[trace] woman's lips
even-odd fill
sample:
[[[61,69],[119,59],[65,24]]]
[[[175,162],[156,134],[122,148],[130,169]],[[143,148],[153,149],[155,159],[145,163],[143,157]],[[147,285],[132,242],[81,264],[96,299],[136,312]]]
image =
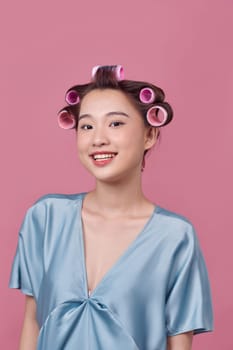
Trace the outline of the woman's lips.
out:
[[[117,153],[96,153],[91,156],[94,164],[96,166],[102,167],[112,162],[115,157],[116,157]]]

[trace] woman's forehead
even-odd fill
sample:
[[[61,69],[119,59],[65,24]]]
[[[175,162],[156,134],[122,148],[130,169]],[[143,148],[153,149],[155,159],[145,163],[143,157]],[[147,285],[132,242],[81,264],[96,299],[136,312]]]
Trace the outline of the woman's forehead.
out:
[[[85,113],[90,113],[96,111],[97,109],[103,112],[108,113],[115,110],[120,110],[124,111],[124,110],[128,111],[132,110],[136,111],[133,105],[126,94],[120,90],[108,89],[96,89],[89,92],[83,99],[81,103],[80,110],[80,114]]]

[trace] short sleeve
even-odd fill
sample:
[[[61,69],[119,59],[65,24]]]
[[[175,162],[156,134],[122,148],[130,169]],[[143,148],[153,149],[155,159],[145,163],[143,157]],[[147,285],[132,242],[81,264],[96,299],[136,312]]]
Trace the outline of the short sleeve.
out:
[[[190,331],[192,331],[196,334],[213,330],[213,319],[212,304],[209,280],[205,262],[194,229],[190,223],[189,228],[181,242],[177,246],[174,254],[169,281],[169,286],[166,301],[166,317],[167,335],[170,336]]]
[[[27,211],[20,229],[17,246],[12,265],[9,283],[9,287],[12,288],[20,289],[24,294],[33,296],[37,299],[40,285],[43,275],[43,233],[44,215],[44,211],[41,204],[36,204]]]

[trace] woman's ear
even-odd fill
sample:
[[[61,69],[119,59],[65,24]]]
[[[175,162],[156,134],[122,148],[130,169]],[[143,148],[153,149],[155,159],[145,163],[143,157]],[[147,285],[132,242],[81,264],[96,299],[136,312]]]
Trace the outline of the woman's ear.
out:
[[[159,129],[155,127],[148,127],[147,129],[146,127],[145,138],[145,150],[149,150],[150,148],[154,146],[154,145],[157,141],[159,134]]]

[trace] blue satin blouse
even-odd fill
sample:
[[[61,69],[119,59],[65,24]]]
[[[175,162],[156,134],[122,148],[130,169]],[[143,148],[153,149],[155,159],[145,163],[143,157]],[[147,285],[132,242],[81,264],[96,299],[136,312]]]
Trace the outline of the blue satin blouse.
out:
[[[157,206],[141,232],[137,236],[89,295],[87,283],[81,213],[83,199],[86,193],[68,195],[50,194],[41,198],[27,211],[19,233],[18,244],[12,267],[9,286],[20,289],[25,294],[34,296],[37,303],[37,318],[40,330],[36,350],[166,350],[167,337],[192,330],[194,334],[211,331],[213,327],[211,297],[208,277],[205,264],[193,226],[188,220],[179,215]]]

